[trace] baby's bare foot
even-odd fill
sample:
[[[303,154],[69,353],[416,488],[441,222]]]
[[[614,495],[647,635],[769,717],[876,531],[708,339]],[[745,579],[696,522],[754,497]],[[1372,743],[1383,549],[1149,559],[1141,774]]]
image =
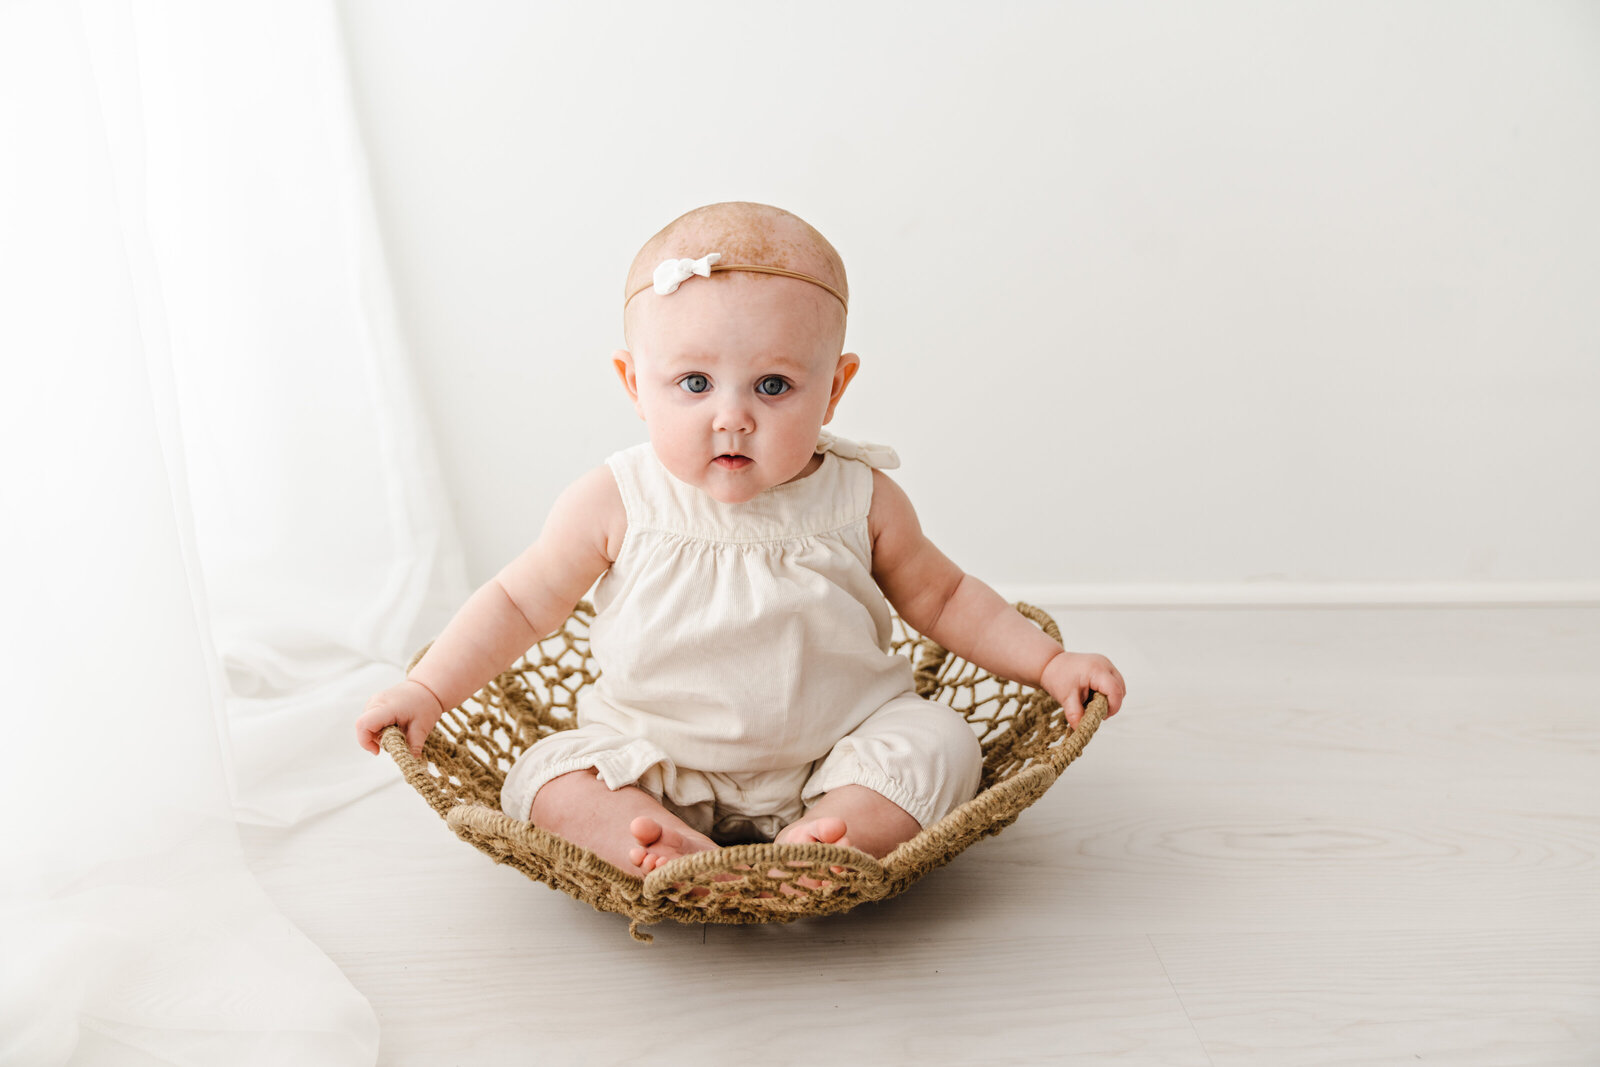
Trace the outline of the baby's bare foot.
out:
[[[848,846],[880,859],[920,832],[921,826],[909,813],[886,797],[866,787],[852,784],[838,787],[828,792],[807,810],[799,821],[779,835],[779,840],[814,841]]]
[[[854,847],[849,839],[845,821],[836,817],[823,817],[814,819],[803,819],[784,828],[774,839],[775,843],[823,843]],[[796,885],[809,889],[823,889],[831,887],[832,883],[802,875],[795,879]],[[786,882],[779,887],[786,895],[800,895],[798,889]],[[834,865],[831,869],[834,873],[843,873],[843,868]],[[783,872],[775,870],[768,873],[773,877],[780,877]]]
[[[784,828],[775,838],[775,843],[827,843],[853,847],[847,835],[847,827],[844,820],[834,817],[823,817],[810,820],[803,819]]]
[[[648,816],[639,816],[630,823],[629,832],[638,843],[629,852],[630,861],[647,874],[674,859],[697,852],[717,848],[716,844],[704,836],[665,827],[657,820]]]
[[[561,775],[546,783],[534,797],[529,816],[531,823],[591,851],[618,868],[643,877],[674,857],[716,847],[713,841],[693,830],[652,796],[631,785],[612,791],[591,768]]]

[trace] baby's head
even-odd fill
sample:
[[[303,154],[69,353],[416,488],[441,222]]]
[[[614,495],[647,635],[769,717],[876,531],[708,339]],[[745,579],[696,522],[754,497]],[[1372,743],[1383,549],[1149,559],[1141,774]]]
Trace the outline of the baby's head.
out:
[[[625,289],[624,330],[628,348],[614,353],[614,366],[647,426],[657,455],[673,475],[725,502],[745,502],[764,490],[812,472],[818,435],[860,364],[856,355],[842,352],[848,292],[843,260],[823,236],[795,215],[767,205],[735,202],[710,205],[682,215],[645,243],[630,268]],[[671,280],[655,285],[655,272],[665,260],[698,260],[716,253],[710,276],[690,275],[668,294]],[[727,268],[769,267],[802,277]]]

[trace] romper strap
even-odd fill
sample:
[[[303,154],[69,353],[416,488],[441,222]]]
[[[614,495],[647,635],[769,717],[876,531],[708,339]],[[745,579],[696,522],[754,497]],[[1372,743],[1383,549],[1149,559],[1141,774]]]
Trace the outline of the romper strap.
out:
[[[838,437],[825,429],[819,432],[816,453],[831,452],[845,459],[857,460],[877,469],[894,469],[900,467],[900,460],[894,449],[888,445],[858,442]]]

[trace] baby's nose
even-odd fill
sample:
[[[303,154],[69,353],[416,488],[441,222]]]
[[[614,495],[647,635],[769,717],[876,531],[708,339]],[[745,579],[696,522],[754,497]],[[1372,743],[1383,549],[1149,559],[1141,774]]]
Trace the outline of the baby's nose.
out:
[[[713,430],[720,432],[752,432],[754,428],[754,417],[749,404],[739,400],[725,400],[718,407],[714,415]]]

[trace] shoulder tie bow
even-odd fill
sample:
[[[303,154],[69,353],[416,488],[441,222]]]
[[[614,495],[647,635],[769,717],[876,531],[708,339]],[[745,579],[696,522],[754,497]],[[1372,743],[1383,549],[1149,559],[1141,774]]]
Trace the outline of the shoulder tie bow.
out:
[[[900,460],[894,449],[888,445],[858,442],[838,437],[827,430],[821,430],[816,450],[820,452],[831,452],[845,459],[857,460],[877,469],[889,470],[900,467]]]

